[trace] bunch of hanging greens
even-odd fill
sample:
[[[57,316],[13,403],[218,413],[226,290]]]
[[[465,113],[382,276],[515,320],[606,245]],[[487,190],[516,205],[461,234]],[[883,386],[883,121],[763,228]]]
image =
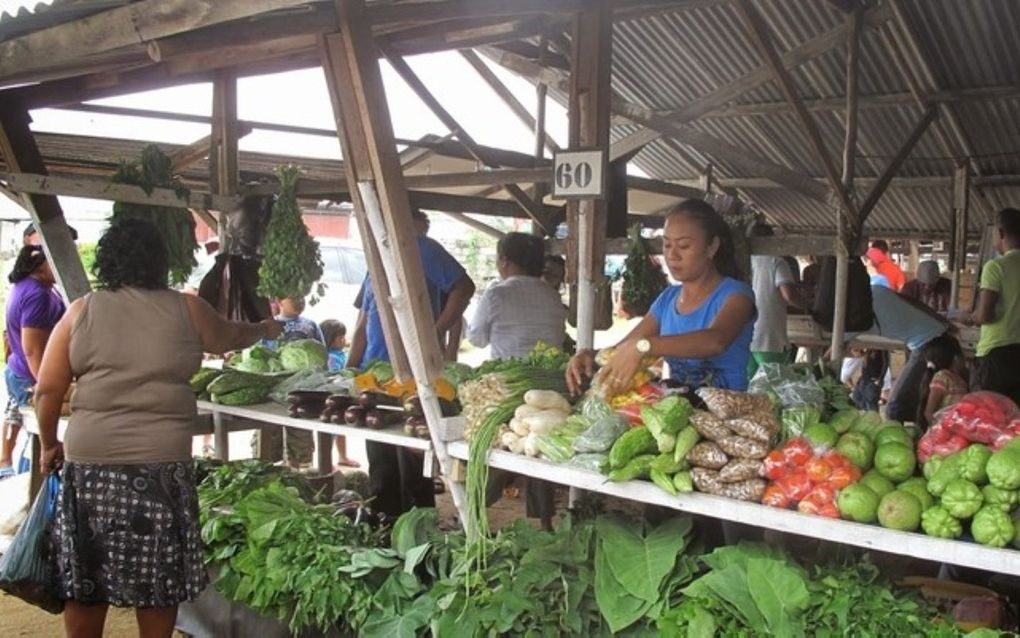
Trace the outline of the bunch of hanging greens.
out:
[[[155,224],[162,236],[166,246],[171,282],[175,285],[184,284],[197,264],[195,255],[198,245],[195,235],[196,224],[191,212],[186,208],[176,208],[120,202],[115,202],[110,222],[114,223],[123,219],[141,219]],[[139,161],[122,161],[112,179],[113,183],[137,186],[150,195],[155,188],[167,188],[175,190],[179,196],[186,198],[188,191],[173,174],[172,160],[155,145],[150,144],[143,148]]]
[[[302,218],[296,195],[296,185],[301,172],[296,166],[285,166],[277,170],[280,188],[268,225],[262,247],[263,258],[259,272],[258,295],[277,299],[288,298],[305,299],[315,287],[316,295],[310,300],[314,305],[324,293],[324,284],[318,283],[323,273],[323,266],[318,243],[310,236]]]
[[[636,224],[629,229],[630,250],[625,262],[622,274],[623,284],[621,293],[623,309],[631,316],[644,316],[660,293],[667,287],[668,281],[662,269],[649,252],[645,241],[641,236],[641,226]]]

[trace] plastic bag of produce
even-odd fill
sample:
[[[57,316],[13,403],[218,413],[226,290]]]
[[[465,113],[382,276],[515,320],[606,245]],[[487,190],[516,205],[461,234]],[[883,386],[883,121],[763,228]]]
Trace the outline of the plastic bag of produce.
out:
[[[761,412],[768,412],[773,410],[772,404],[766,396],[708,387],[702,387],[695,392],[704,401],[709,411],[720,419],[731,419]]]
[[[618,414],[611,413],[598,419],[595,423],[576,437],[573,441],[572,448],[579,453],[599,453],[606,452],[611,448],[618,438],[624,434],[629,428],[627,420]]]
[[[969,441],[990,445],[999,450],[1017,435],[1011,427],[1012,422],[1020,416],[1020,410],[1012,400],[1002,395],[992,392],[975,392],[966,395],[958,402],[942,410],[935,415],[936,424],[946,428],[951,434],[960,436]]]
[[[50,536],[60,484],[59,476],[54,472],[48,478],[36,497],[28,516],[19,529],[6,553],[0,559],[0,589],[31,604],[39,607],[51,613],[61,613],[64,604],[57,594],[54,579],[53,565],[50,560]]]
[[[819,410],[814,407],[806,405],[783,408],[782,415],[782,439],[787,440],[803,436],[806,429],[812,425],[820,422],[821,416]]]
[[[566,461],[565,465],[584,469],[595,472],[602,472],[608,464],[608,455],[604,453],[586,453],[584,454],[577,454]]]
[[[918,459],[923,463],[935,457],[947,457],[968,447],[971,443],[964,437],[952,434],[944,425],[936,424],[927,431],[918,441],[917,452]]]

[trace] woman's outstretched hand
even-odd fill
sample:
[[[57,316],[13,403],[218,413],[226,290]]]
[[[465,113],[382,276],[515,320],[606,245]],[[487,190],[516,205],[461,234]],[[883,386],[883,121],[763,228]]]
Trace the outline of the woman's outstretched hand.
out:
[[[600,372],[603,387],[607,389],[609,395],[614,396],[625,393],[631,388],[634,377],[641,367],[642,357],[633,342],[623,342],[617,346],[611,358]]]
[[[571,394],[575,396],[579,394],[585,382],[593,377],[595,365],[595,353],[591,350],[581,350],[574,355],[569,361],[566,373],[566,384]]]

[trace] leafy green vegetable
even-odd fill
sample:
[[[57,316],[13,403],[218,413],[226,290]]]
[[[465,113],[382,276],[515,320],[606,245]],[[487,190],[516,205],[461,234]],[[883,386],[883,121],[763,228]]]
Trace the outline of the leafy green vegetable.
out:
[[[125,219],[139,219],[151,222],[159,231],[166,245],[170,280],[175,286],[184,284],[197,264],[195,255],[198,245],[195,235],[196,224],[190,211],[186,208],[175,208],[120,202],[114,202],[110,223]],[[154,144],[144,146],[139,161],[122,161],[112,179],[113,183],[139,186],[149,195],[156,188],[166,188],[174,190],[180,195],[187,195],[188,191],[174,175],[172,160]]]
[[[314,339],[301,339],[282,343],[279,355],[283,369],[290,371],[325,368],[327,361],[326,347],[320,342]]]
[[[296,194],[296,186],[301,170],[293,166],[286,166],[278,169],[277,173],[280,184],[280,189],[267,227],[262,249],[264,255],[259,271],[258,295],[278,299],[287,298],[303,299],[309,295],[323,275],[323,266],[318,243],[310,235],[301,216]],[[324,285],[318,284],[316,292],[320,297],[324,292]],[[318,300],[313,296],[312,304]]]

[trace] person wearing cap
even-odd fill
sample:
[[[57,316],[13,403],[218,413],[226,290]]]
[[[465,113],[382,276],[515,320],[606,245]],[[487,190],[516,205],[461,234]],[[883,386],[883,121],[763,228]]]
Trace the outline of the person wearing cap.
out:
[[[941,277],[938,263],[933,260],[926,260],[919,263],[915,279],[905,284],[901,291],[902,295],[922,303],[938,313],[946,313],[949,309],[951,294],[951,281],[947,278]]]
[[[898,265],[890,259],[888,243],[883,240],[874,240],[866,253],[866,258],[878,274],[884,276],[888,282],[891,289],[897,292],[901,291],[906,282],[905,275]]]
[[[33,223],[29,223],[23,233],[23,245],[28,246],[37,246],[41,245],[41,239]],[[73,241],[78,241],[78,233],[74,227],[67,226]]]

